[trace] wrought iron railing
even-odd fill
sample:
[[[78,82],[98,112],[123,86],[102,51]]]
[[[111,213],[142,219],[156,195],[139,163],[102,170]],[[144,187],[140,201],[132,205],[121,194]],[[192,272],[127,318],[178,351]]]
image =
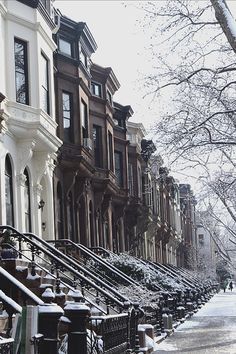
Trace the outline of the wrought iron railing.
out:
[[[17,242],[17,247],[19,254],[19,258],[22,258],[26,256],[31,258],[31,271],[35,271],[37,261],[47,267],[51,265],[58,273],[66,275],[66,277],[70,279],[71,283],[80,285],[81,289],[86,293],[95,301],[99,301],[105,305],[109,305],[115,312],[119,312],[124,308],[124,303],[130,300],[121,294],[111,286],[95,276],[81,266],[75,261],[52,246],[45,241],[33,234],[23,234],[19,232],[11,226],[0,226],[0,231],[4,232],[6,230],[11,233],[11,237]]]
[[[84,266],[86,267],[86,261],[91,260],[95,262],[99,267],[94,267],[91,265],[89,265],[88,269],[93,270],[98,277],[100,275],[102,278],[117,286],[117,285],[121,283],[127,285],[135,285],[139,286],[139,283],[117,268],[104,259],[100,257],[88,248],[81,244],[77,244],[70,240],[66,239],[62,239],[58,240],[54,240],[46,241],[52,244],[58,249],[62,251]],[[80,259],[85,261],[80,262]],[[101,273],[99,270],[100,267]]]
[[[89,322],[89,326],[90,330],[88,333],[88,337],[90,341],[89,347],[92,354],[95,347],[98,353],[115,354],[119,354],[125,352],[129,345],[129,335],[128,331],[130,318],[128,313],[124,313],[119,315],[99,316],[91,316]]]
[[[0,353],[3,354],[13,354],[14,339],[10,338],[4,338],[0,337]]]
[[[145,261],[153,267],[157,269],[157,270],[171,278],[176,280],[177,282],[182,283],[186,286],[193,288],[195,288],[195,285],[188,280],[183,277],[172,270],[173,269],[168,269],[166,266],[156,262],[156,263],[149,261]]]

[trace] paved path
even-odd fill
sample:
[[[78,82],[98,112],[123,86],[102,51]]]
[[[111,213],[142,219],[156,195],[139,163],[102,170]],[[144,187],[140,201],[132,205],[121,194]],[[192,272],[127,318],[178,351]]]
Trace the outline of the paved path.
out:
[[[228,289],[225,294],[222,291],[214,296],[210,301],[188,320],[177,328],[173,335],[168,338],[161,343],[158,350],[153,353],[160,354],[169,353],[198,354],[212,354],[216,353],[221,354],[236,354],[236,290],[234,287],[232,293]]]

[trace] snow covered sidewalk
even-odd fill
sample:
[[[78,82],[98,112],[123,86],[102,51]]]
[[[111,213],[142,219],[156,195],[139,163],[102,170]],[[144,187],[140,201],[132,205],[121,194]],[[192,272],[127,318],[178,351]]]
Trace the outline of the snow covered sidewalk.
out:
[[[209,302],[192,317],[184,323],[178,327],[172,336],[168,338],[159,345],[159,349],[152,353],[161,354],[167,353],[210,354],[216,353],[225,354],[236,354],[236,289],[234,288],[232,292],[228,289],[225,294],[222,291],[214,296]]]

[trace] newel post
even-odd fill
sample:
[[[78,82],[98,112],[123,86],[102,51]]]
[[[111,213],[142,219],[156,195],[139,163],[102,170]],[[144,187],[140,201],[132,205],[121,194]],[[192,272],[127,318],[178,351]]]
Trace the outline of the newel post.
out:
[[[63,315],[63,311],[61,307],[51,301],[55,298],[55,296],[51,289],[47,288],[42,295],[43,299],[45,303],[44,305],[39,305],[38,331],[43,335],[43,339],[40,345],[40,354],[58,354],[59,339],[58,332],[58,326],[60,317]]]
[[[72,296],[76,302],[71,302],[66,305],[64,309],[65,315],[69,319],[68,342],[68,350],[67,354],[74,354],[79,350],[79,354],[87,354],[87,325],[88,319],[91,315],[89,306],[85,305],[83,296],[79,290],[75,290]]]

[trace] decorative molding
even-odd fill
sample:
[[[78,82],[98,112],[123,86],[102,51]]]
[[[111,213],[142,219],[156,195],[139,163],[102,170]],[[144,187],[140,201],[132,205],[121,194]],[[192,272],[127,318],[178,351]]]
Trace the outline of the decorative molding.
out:
[[[50,154],[47,152],[34,152],[34,165],[35,163],[34,170],[34,175],[35,173],[34,180],[35,180],[37,184],[39,184],[43,176],[44,175],[45,175],[50,162],[50,158],[51,158]]]
[[[47,43],[52,51],[54,51],[57,49],[57,45],[55,43],[50,37],[47,32],[43,29],[42,25],[38,22],[34,23],[20,16],[18,16],[12,13],[6,12],[5,17],[8,20],[14,22],[34,31],[40,33],[43,38]],[[50,32],[52,35],[51,29]]]
[[[25,186],[26,176],[22,173],[21,173],[17,175],[16,178],[17,185],[20,186],[24,187]]]
[[[18,142],[17,146],[18,154],[17,165],[17,169],[19,176],[23,172],[26,166],[27,166],[33,155],[33,150],[35,146],[35,141],[31,139],[27,140],[23,140],[19,142]]]
[[[42,185],[40,183],[36,183],[38,184],[34,185],[33,190],[34,190],[34,194],[38,196],[39,198],[41,195],[41,193],[43,189]]]

